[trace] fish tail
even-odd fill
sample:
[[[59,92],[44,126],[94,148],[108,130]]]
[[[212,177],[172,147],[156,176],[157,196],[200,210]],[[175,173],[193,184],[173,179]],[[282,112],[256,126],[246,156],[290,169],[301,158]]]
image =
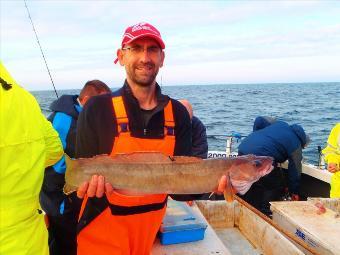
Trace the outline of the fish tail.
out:
[[[64,155],[65,159],[67,170],[66,168],[66,173],[68,170],[69,172],[72,167],[73,169],[73,162],[71,161],[73,161],[65,152]]]
[[[63,188],[63,191],[65,195],[68,195],[76,191],[77,191],[77,187],[70,185],[66,183],[65,184]]]
[[[73,160],[65,153],[65,155],[64,153],[66,165],[65,180],[65,184],[63,190],[63,191],[65,194],[69,194],[77,190],[77,187],[69,183],[69,179],[73,179],[71,178],[71,174],[76,174],[74,168],[75,170],[76,166],[78,163],[77,161]]]

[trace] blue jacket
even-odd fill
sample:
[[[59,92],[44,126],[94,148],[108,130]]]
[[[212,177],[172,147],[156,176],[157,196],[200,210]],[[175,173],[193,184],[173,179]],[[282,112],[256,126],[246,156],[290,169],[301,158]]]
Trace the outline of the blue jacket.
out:
[[[207,158],[208,148],[207,138],[206,133],[206,129],[204,125],[197,117],[193,116],[192,121],[192,155],[200,158],[205,159]]]
[[[256,131],[264,128],[272,124],[277,120],[275,119],[270,117],[262,116],[258,116],[255,120],[253,126],[253,131]]]
[[[290,126],[285,122],[281,121],[277,121],[269,125],[265,124],[263,128],[258,129],[245,138],[238,147],[238,151],[240,155],[251,154],[262,156],[269,156],[273,157],[276,163],[282,163],[288,159],[289,162],[288,167],[288,176],[289,190],[291,193],[298,194],[299,189],[299,185],[302,167],[302,149],[306,142],[306,135],[302,127],[296,124]]]
[[[78,115],[81,110],[81,107],[77,101],[78,95],[63,95],[51,104],[50,108],[53,112],[48,118],[52,123],[53,126],[57,131],[62,142],[64,152],[71,157],[75,157],[76,132]],[[40,195],[40,202],[43,209],[47,214],[47,215],[56,216],[64,214],[66,197],[62,192],[65,181],[65,174],[66,166],[64,156],[62,159],[52,166],[46,169],[43,183]]]

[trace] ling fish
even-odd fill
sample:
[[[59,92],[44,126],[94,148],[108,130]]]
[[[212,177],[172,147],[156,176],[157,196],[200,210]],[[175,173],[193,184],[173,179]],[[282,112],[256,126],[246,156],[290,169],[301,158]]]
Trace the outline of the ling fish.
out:
[[[149,194],[197,194],[210,192],[216,190],[220,178],[225,174],[229,180],[229,193],[231,188],[242,194],[249,190],[252,184],[268,173],[273,169],[272,164],[273,160],[271,157],[248,155],[230,158],[224,158],[202,159],[194,157],[178,156],[170,157],[158,152],[136,152],[127,154],[118,154],[112,157],[105,155],[100,155],[90,158],[71,159],[66,155],[66,167],[64,192],[67,193],[74,191],[84,182],[90,180],[92,175],[101,175],[116,189],[130,190],[135,192]]]
[[[92,175],[100,175],[104,176],[106,181],[112,184],[113,188],[128,190],[140,193],[149,194],[197,194],[210,192],[216,190],[220,179],[225,174],[230,181],[228,183],[233,185],[226,188],[233,189],[242,194],[249,190],[250,186],[261,177],[269,173],[273,169],[272,164],[273,160],[272,157],[248,155],[230,158],[216,158],[203,160],[195,157],[179,156],[170,157],[158,152],[136,152],[128,154],[118,154],[112,157],[107,155],[100,155],[90,158],[70,159],[66,154],[66,163],[67,167],[65,175],[65,181],[64,192],[67,193],[74,191],[84,182],[90,180]]]

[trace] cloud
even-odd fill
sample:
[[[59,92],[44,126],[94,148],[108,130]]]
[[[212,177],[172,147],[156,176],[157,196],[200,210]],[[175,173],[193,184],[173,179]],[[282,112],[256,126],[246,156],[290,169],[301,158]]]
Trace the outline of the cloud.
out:
[[[305,82],[340,81],[340,76],[337,71],[337,67],[338,57],[333,57],[302,57],[275,59],[259,59],[232,61],[227,61],[222,64],[218,62],[199,63],[182,66],[175,65],[165,66],[161,72],[162,78],[164,85],[181,85],[206,84],[251,83]],[[175,72],[176,76],[173,75]]]
[[[129,25],[142,21],[147,21],[155,25],[161,32],[166,43],[166,57],[164,75],[171,84],[190,83],[219,83],[236,81],[245,82],[262,81],[295,80],[310,80],[312,76],[319,81],[323,76],[325,80],[336,79],[340,80],[334,59],[340,55],[340,23],[339,19],[340,3],[331,1],[155,1],[27,1],[28,5],[48,63],[60,86],[79,86],[93,74],[99,78],[112,80],[115,84],[120,84],[124,78],[124,72],[112,64],[124,30]],[[18,79],[31,88],[43,88],[50,82],[29,20],[23,2],[19,1],[1,1],[1,44],[2,60],[11,67]],[[301,66],[307,67],[298,75],[294,74],[294,70],[300,70]],[[226,72],[226,68],[232,71],[233,76]],[[308,71],[317,72],[311,75]],[[281,76],[279,70],[286,75]]]

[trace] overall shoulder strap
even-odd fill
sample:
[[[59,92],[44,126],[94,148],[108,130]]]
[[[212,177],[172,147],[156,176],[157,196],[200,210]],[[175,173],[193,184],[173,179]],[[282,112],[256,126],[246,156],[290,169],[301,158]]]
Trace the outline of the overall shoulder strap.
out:
[[[128,124],[129,122],[124,104],[123,98],[120,94],[119,96],[116,96],[112,97],[112,101],[114,110],[116,117],[118,134],[122,132],[128,132],[129,130]]]
[[[174,131],[175,123],[173,114],[173,110],[171,98],[168,103],[164,109],[164,129],[165,135],[174,135]]]

